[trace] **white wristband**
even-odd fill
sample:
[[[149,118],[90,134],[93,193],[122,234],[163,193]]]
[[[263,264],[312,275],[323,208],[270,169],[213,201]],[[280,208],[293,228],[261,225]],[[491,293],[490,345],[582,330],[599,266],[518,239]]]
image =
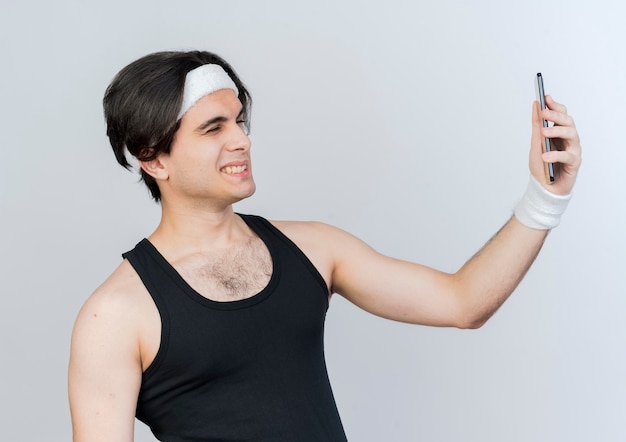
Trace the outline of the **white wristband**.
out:
[[[523,224],[531,228],[541,230],[549,230],[559,225],[561,217],[565,210],[571,198],[571,193],[567,195],[557,195],[548,191],[531,175],[525,194],[515,207],[514,216]]]

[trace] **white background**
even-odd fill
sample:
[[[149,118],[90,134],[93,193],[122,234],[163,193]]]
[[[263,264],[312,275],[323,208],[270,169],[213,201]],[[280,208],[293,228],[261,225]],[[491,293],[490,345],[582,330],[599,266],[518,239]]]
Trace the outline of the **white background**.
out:
[[[0,189],[1,354],[0,375],[0,439],[8,441],[67,441],[72,437],[65,384],[71,328],[81,304],[121,260],[120,255],[155,228],[160,212],[136,177],[117,165],[106,138],[101,108],[103,91],[118,70],[140,56],[157,50],[198,48],[215,51],[233,64],[254,97],[252,139],[258,193],[236,209],[276,219],[315,219],[347,229],[384,253],[454,272],[507,220],[527,181],[527,155],[534,74],[544,73],[547,92],[566,105],[575,118],[584,145],[584,162],[575,194],[561,226],[551,234],[539,259],[512,297],[486,326],[477,331],[429,328],[389,322],[364,313],[337,296],[333,298],[327,319],[326,344],[329,372],[348,438],[352,441],[626,441],[626,286],[624,274],[626,180],[623,173],[626,155],[622,134],[626,120],[624,10],[619,1],[430,2],[150,1],[5,1],[0,5],[0,121],[2,125]],[[154,440],[146,428],[138,424],[136,441]]]

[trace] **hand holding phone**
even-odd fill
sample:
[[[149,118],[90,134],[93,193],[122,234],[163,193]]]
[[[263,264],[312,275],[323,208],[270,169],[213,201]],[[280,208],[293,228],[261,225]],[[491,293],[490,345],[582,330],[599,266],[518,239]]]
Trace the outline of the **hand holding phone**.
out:
[[[540,105],[542,110],[546,108],[545,97],[545,93],[542,74],[537,72],[536,82],[537,80],[537,90],[539,98]],[[547,173],[550,184],[554,183],[555,179],[554,171],[554,167],[552,163],[547,163]],[[551,142],[551,138],[545,138],[545,151],[549,153],[552,149]],[[542,118],[543,127],[549,127],[548,121]]]

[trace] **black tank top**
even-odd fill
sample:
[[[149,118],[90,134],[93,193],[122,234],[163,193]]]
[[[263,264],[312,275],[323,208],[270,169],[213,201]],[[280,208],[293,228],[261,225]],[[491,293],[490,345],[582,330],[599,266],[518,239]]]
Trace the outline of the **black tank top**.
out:
[[[257,216],[240,215],[247,224],[266,244],[273,262],[273,272],[267,287],[250,298],[229,302],[210,301],[192,289],[147,239],[142,240],[133,250],[123,255],[131,263],[154,300],[161,318],[161,342],[156,358],[143,374],[136,415],[138,419],[147,424],[158,439],[165,442],[213,441],[342,441],[346,439],[331,389],[324,359],[323,334],[325,317],[328,306],[328,292],[323,278],[299,248],[266,220]]]

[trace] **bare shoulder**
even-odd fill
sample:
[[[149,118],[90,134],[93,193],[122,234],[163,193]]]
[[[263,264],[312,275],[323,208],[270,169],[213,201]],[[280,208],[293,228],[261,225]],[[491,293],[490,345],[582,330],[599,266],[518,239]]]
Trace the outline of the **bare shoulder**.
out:
[[[134,342],[135,347],[140,338],[144,335],[143,331],[155,320],[159,319],[156,307],[141,280],[128,261],[124,260],[114,271],[87,299],[81,309],[76,320],[73,335],[73,341],[79,340],[118,339],[127,342]]]
[[[325,223],[313,221],[276,221],[272,220],[271,223],[299,246],[302,243],[309,247],[325,249],[329,253],[342,255],[346,250],[346,247],[350,249],[357,248],[370,248],[363,241],[350,233],[340,228]]]
[[[305,252],[328,255],[335,255],[340,245],[344,245],[353,241],[358,242],[359,240],[347,232],[331,225],[315,221],[276,221],[272,220],[271,223]]]
[[[298,221],[270,220],[271,223],[284,234],[291,239],[304,240],[308,239],[317,242],[333,241],[344,236],[352,236],[345,231],[331,225],[325,223],[314,221]]]
[[[145,303],[147,292],[141,280],[128,261],[124,260],[114,271],[91,295],[85,303],[79,315],[85,315],[97,317],[98,313],[102,314],[113,315],[120,318],[132,315],[141,304]]]
[[[334,291],[336,270],[348,257],[372,251],[367,245],[354,236],[339,228],[324,223],[312,221],[276,221],[272,220],[271,223],[300,248],[311,261],[325,280],[330,291]]]
[[[128,261],[124,260],[115,270],[86,300],[77,317],[72,335],[72,341],[70,357],[70,373],[89,372],[98,372],[103,367],[124,366],[136,373],[141,373],[141,368],[151,361],[158,348],[160,333],[160,318],[157,308],[141,280]],[[90,370],[82,370],[88,366]]]

